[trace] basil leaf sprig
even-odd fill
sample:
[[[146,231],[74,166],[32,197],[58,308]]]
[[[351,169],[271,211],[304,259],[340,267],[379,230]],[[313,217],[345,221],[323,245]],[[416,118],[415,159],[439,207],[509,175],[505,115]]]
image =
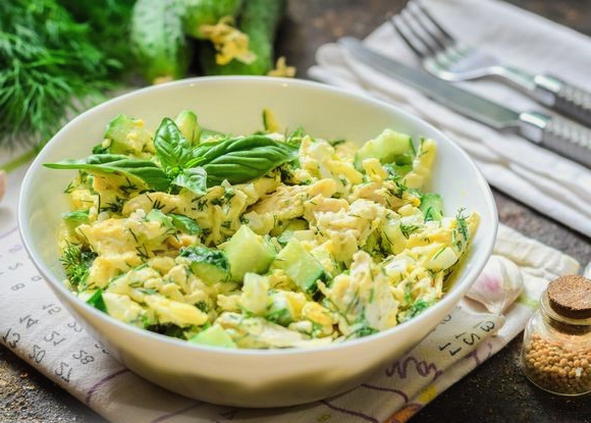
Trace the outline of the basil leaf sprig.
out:
[[[74,169],[92,171],[102,173],[120,174],[136,181],[138,180],[149,189],[157,191],[170,191],[171,185],[175,185],[186,188],[199,195],[203,195],[206,190],[206,177],[203,169],[191,169],[190,161],[194,159],[190,143],[186,140],[177,126],[171,119],[165,118],[157,130],[154,139],[154,145],[160,166],[153,161],[131,158],[125,155],[111,154],[94,154],[84,159],[78,160],[66,160],[55,163],[46,163],[46,167],[56,169]]]
[[[184,169],[172,180],[172,184],[180,187],[185,188],[194,193],[198,195],[204,195],[207,189],[207,177],[206,170],[201,167],[196,167],[194,168]]]
[[[207,187],[218,185],[225,180],[232,184],[244,183],[261,176],[273,169],[287,162],[294,160],[297,156],[298,148],[262,135],[252,135],[245,137],[233,138],[208,146],[207,144],[197,148],[194,152],[195,159],[194,163],[204,168],[207,174]]]
[[[156,132],[154,142],[157,157],[162,167],[170,179],[171,184],[187,189],[198,195],[204,195],[207,190],[205,169],[194,167],[194,157],[191,143],[185,138],[176,123],[171,118],[164,118]]]
[[[189,161],[193,158],[192,153],[192,146],[185,138],[176,124],[171,118],[164,118],[161,123],[155,134],[154,141],[154,145],[157,156],[163,169],[168,173],[179,173],[186,168]]]
[[[114,154],[93,154],[84,159],[76,160],[66,160],[55,163],[47,163],[43,166],[54,169],[72,169],[93,171],[101,173],[124,175],[132,180],[139,181],[151,189],[158,191],[163,191],[167,190],[170,184],[169,178],[164,171],[153,162],[148,160],[140,160],[127,157],[129,156]]]
[[[132,179],[141,181],[148,189],[158,191],[169,191],[175,186],[187,189],[198,195],[203,195],[209,187],[221,184],[225,180],[232,184],[244,183],[264,175],[273,169],[297,158],[298,146],[283,142],[276,141],[265,135],[258,134],[242,137],[229,138],[216,142],[202,144],[195,148],[183,135],[175,122],[171,119],[165,117],[155,133],[154,144],[156,152],[155,161],[137,159],[117,154],[94,154],[82,160],[67,160],[56,163],[45,164],[46,167],[57,169],[76,169],[107,173],[120,174]]]

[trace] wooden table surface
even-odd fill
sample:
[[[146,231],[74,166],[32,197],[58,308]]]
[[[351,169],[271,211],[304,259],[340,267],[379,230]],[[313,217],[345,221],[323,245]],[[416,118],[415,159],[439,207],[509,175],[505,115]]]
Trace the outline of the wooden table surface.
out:
[[[517,364],[522,340],[518,337],[503,350],[441,395],[413,418],[412,423],[443,422],[546,422],[591,422],[591,398],[567,399],[546,394],[527,383]],[[314,61],[314,53],[319,45],[345,35],[363,37],[383,21],[385,14],[402,6],[403,0],[290,0],[289,16],[281,31],[278,48],[300,71],[300,77],[305,77],[305,71]],[[103,422],[101,418],[19,359],[4,347],[0,347],[0,423],[19,422],[69,423],[74,422]],[[584,264],[591,260],[591,246],[588,239],[545,217],[501,193],[495,191],[495,197],[502,222],[526,234],[573,256]],[[591,36],[591,0],[510,0],[510,2]]]

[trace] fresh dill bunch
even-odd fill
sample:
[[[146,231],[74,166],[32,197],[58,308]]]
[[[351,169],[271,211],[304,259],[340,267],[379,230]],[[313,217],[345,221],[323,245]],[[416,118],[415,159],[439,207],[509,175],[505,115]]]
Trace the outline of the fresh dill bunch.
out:
[[[97,254],[92,251],[83,249],[78,244],[68,243],[62,252],[60,259],[67,278],[72,287],[79,289],[85,287],[90,267]]]
[[[130,52],[130,31],[132,10],[136,0],[95,0],[88,2],[77,0],[58,0],[71,14],[76,21],[88,25],[90,32],[89,36],[94,45],[100,48],[111,60],[115,60],[122,64],[122,70],[128,70],[134,66],[135,58]]]
[[[68,112],[78,111],[101,98],[104,91],[112,86],[111,77],[120,67],[116,61],[110,59],[90,41],[88,25],[75,22],[67,10],[54,0],[13,0],[0,2],[0,146],[22,144],[42,146],[65,121]]]

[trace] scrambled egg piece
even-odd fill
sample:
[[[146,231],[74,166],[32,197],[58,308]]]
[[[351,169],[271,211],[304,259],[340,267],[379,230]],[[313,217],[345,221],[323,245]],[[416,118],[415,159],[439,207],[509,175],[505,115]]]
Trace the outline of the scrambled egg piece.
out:
[[[397,324],[398,302],[394,299],[390,282],[387,276],[373,262],[370,256],[363,250],[354,255],[349,274],[341,274],[336,277],[330,287],[321,284],[321,290],[326,297],[327,303],[333,306],[337,312],[339,328],[343,335],[349,336],[357,331],[364,331],[370,328],[378,331],[390,328]]]
[[[436,194],[425,192],[437,151],[434,140],[423,140],[415,147],[410,137],[388,130],[359,149],[352,143],[340,140],[328,141],[301,132],[283,133],[273,116],[267,114],[267,136],[274,141],[297,146],[297,159],[276,167],[261,176],[240,184],[230,184],[227,180],[200,193],[178,187],[163,191],[150,190],[119,173],[82,170],[66,189],[72,212],[65,214],[59,242],[69,287],[89,303],[124,322],[191,342],[235,348],[271,348],[314,347],[387,330],[417,315],[444,295],[450,276],[468,250],[479,223],[479,215],[461,210],[454,216],[443,215],[442,199]],[[155,155],[152,137],[140,120],[129,120],[128,133],[111,125],[109,130],[117,135],[116,148],[134,158],[150,159]],[[223,22],[202,30],[221,45],[219,58],[247,52],[247,44]],[[225,138],[217,135],[201,141],[213,146]]]

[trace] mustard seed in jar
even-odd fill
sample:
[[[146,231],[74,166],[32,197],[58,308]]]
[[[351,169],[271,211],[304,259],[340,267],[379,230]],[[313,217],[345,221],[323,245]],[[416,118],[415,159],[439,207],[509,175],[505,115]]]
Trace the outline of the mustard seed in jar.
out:
[[[591,281],[581,276],[569,275],[557,279],[550,283],[542,297],[539,310],[531,318],[525,330],[522,360],[524,372],[531,382],[544,390],[561,395],[581,395],[591,392]]]

